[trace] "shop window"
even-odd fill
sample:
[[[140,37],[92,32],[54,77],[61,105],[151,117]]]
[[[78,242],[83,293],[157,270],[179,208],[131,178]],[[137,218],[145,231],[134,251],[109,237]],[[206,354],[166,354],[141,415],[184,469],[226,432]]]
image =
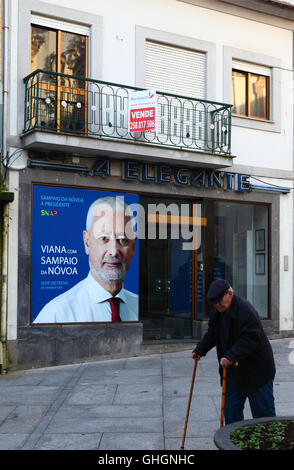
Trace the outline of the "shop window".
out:
[[[87,78],[87,60],[88,36],[58,29],[51,28],[41,25],[31,24],[31,72],[40,69],[53,73],[45,73],[43,72],[38,75],[38,88],[39,117],[39,121],[44,128],[54,128],[58,131],[85,131],[86,123],[86,81],[76,77]],[[55,75],[56,72],[63,75]]]
[[[206,301],[206,294],[209,286],[214,279],[223,278],[229,281],[234,290],[235,294],[248,300],[255,308],[262,319],[270,317],[268,298],[268,286],[269,274],[268,269],[269,251],[268,236],[269,210],[267,205],[209,200],[195,201],[146,197],[141,196],[140,201],[145,210],[146,227],[154,229],[151,237],[145,233],[145,237],[140,240],[140,320],[144,325],[143,332],[145,340],[156,339],[160,340],[188,338],[193,336],[193,321],[208,320],[211,308]],[[183,249],[183,243],[187,238],[185,234],[192,233],[192,215],[195,204],[201,208],[201,226],[196,236],[196,249]],[[181,231],[176,231],[177,214],[183,213],[183,209],[190,216],[183,219],[188,226],[181,225]],[[155,213],[161,209],[163,214],[173,213],[175,217],[157,217]]]
[[[232,113],[237,115],[269,120],[269,94],[270,78],[268,74],[264,75],[260,73],[250,71],[241,69],[233,68],[232,73],[232,102],[233,104]],[[266,73],[270,73],[267,70]]]
[[[207,226],[202,228],[202,244],[197,256],[197,282],[199,295],[197,319],[206,319],[211,309],[205,302],[205,294],[211,282],[218,278],[225,278],[230,282],[236,294],[250,301],[258,312],[261,318],[269,318],[268,289],[268,281],[269,277],[268,268],[269,255],[268,250],[268,206],[260,205],[230,202],[222,202],[205,200],[202,207],[202,215],[207,218]]]

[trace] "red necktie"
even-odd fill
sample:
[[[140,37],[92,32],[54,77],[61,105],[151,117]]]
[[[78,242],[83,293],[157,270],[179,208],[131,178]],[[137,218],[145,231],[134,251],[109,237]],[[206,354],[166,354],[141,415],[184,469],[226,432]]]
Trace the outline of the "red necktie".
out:
[[[108,299],[110,303],[112,316],[112,322],[120,322],[121,320],[119,314],[119,309],[120,299],[116,297],[113,297]]]

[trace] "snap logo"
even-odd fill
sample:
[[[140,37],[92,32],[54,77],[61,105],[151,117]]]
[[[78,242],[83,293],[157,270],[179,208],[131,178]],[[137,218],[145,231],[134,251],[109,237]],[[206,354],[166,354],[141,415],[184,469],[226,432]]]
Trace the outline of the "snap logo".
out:
[[[54,216],[58,215],[58,211],[54,210],[47,211],[47,210],[42,209],[41,212],[41,216]]]

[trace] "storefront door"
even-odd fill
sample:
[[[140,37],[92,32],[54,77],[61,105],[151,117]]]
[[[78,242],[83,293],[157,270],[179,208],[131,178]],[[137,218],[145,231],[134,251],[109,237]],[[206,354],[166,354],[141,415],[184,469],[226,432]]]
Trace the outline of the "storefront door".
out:
[[[147,237],[141,242],[140,251],[140,305],[141,319],[144,325],[144,339],[180,339],[192,337],[193,289],[194,279],[193,268],[196,254],[191,250],[183,250],[183,245],[186,241],[181,231],[176,227],[177,217],[166,216],[162,221],[159,217],[153,219],[154,238]],[[174,212],[180,214],[180,206],[178,201],[172,200],[159,200],[163,208],[174,208]],[[151,204],[158,204],[158,200],[154,201],[150,198],[143,201],[147,212],[149,203],[149,216]],[[191,207],[189,200],[186,204]],[[149,228],[151,219],[149,217]],[[166,222],[165,228],[162,226]]]

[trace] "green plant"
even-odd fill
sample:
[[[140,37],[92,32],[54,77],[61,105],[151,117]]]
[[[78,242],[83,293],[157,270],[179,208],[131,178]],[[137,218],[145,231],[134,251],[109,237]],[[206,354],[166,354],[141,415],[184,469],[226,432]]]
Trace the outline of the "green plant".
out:
[[[271,450],[278,450],[283,440],[284,440],[286,428],[287,428],[287,424],[282,423],[277,420],[273,420],[269,426],[268,428],[267,437],[268,441],[271,443]]]
[[[231,440],[238,448],[245,450],[276,450],[287,449],[294,450],[294,421],[286,421],[282,422],[277,419],[273,419],[272,421],[265,423],[241,427],[231,432]]]
[[[258,424],[253,428],[249,426],[241,428],[231,433],[231,439],[234,444],[243,449],[258,450],[260,449],[260,445],[263,440],[263,435],[264,427],[262,424]]]

